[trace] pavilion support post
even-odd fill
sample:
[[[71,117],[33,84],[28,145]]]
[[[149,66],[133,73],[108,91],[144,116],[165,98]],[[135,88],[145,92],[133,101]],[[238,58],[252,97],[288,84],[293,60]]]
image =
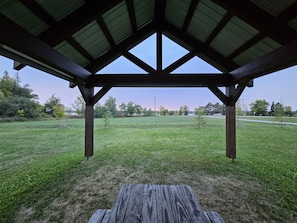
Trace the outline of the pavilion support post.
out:
[[[93,156],[94,146],[94,106],[89,104],[86,105],[85,116],[85,158],[86,156],[88,160],[89,158],[89,157]]]
[[[226,105],[226,155],[228,158],[232,158],[233,162],[236,157],[236,110],[235,105],[236,101],[234,100],[233,100],[235,92],[235,87],[233,86],[229,86],[227,87],[226,88],[226,95],[229,99],[227,104]]]

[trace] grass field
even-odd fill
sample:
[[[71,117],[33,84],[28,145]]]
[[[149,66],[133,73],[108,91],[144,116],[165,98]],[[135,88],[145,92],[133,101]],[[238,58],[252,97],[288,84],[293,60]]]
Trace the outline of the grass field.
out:
[[[297,222],[297,126],[281,126],[275,124],[244,122],[244,127],[237,129],[237,158],[234,163],[225,157],[225,120],[206,118],[207,124],[203,129],[196,128],[194,117],[143,117],[141,118],[120,118],[112,119],[110,129],[104,129],[102,119],[95,119],[95,155],[89,160],[84,159],[84,120],[80,119],[65,120],[66,127],[62,128],[59,120],[40,121],[19,123],[0,123],[0,221],[4,223],[15,222],[87,222],[94,211],[100,208],[111,208],[121,184],[126,183],[187,184],[191,186],[204,210],[214,210],[220,213],[226,222]]]

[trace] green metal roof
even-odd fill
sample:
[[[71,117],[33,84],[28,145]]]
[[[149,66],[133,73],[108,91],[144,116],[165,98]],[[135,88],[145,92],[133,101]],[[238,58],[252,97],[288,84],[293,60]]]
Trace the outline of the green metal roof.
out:
[[[57,1],[35,0],[29,1],[3,0],[0,4],[0,27],[9,32],[1,31],[0,38],[0,54],[19,61],[25,65],[30,65],[46,71],[70,81],[81,79],[86,82],[90,80],[89,76],[93,74],[117,58],[122,55],[131,61],[151,75],[164,74],[171,68],[181,65],[194,56],[198,56],[224,73],[226,77],[225,82],[218,78],[217,86],[223,86],[246,78],[250,79],[296,64],[294,53],[288,50],[290,45],[297,41],[297,0],[282,1],[260,0],[241,1],[223,0],[104,0],[99,1],[91,0],[73,0]],[[166,69],[152,68],[143,61],[129,52],[129,50],[154,33],[162,34],[189,50],[189,54],[180,59]],[[276,67],[263,69],[253,74],[246,70],[244,75],[235,75],[233,71],[261,61],[265,55],[272,61],[275,59],[270,55],[277,55],[283,48],[286,56],[283,56],[286,61],[281,63],[276,61]],[[156,35],[158,39],[157,44],[162,44],[159,35]],[[203,78],[202,86],[207,86]],[[156,60],[161,61],[158,55]],[[60,58],[58,63],[55,58]],[[155,47],[161,49],[160,45]]]

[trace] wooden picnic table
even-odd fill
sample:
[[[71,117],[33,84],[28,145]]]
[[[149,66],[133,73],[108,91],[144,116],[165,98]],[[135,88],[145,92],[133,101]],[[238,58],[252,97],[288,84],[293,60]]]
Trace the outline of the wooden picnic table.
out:
[[[164,185],[142,184],[124,184],[121,188],[112,209],[100,209],[95,212],[89,221],[89,223],[118,223],[122,222],[129,223],[151,222],[170,223],[178,223],[183,222],[194,223],[223,223],[224,221],[220,215],[216,212],[212,211],[209,212],[203,211],[190,186],[184,184],[180,185]]]

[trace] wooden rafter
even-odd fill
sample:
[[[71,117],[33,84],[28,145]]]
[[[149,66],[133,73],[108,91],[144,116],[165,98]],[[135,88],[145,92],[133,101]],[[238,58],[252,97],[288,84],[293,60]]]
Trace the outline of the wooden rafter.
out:
[[[129,16],[132,29],[132,30],[134,34],[137,30],[137,25],[136,21],[135,10],[133,0],[126,0],[127,8],[128,8],[128,12]]]
[[[112,48],[112,49],[96,59],[85,67],[88,70],[93,73],[95,73],[120,56],[121,56],[122,52],[123,49],[128,50],[135,46],[142,41],[154,33],[154,23],[152,22],[145,26],[140,29],[135,33],[117,45]]]
[[[52,26],[47,30],[39,35],[40,38],[52,46],[55,46],[91,22],[95,19],[100,16],[109,9],[121,1],[119,0],[111,0],[107,1],[103,0],[98,1],[94,0],[89,0],[85,4],[75,11],[60,21],[54,26]]]
[[[199,48],[199,53],[203,54],[214,61],[216,61],[216,63],[221,65],[222,66],[217,69],[227,72],[233,70],[238,67],[238,65],[228,59],[218,52],[210,48],[206,45],[200,42],[192,37],[186,33],[180,32],[180,30],[173,25],[168,22],[164,21],[164,27],[165,31],[167,31],[172,35],[176,37],[181,42],[176,42],[179,44],[186,47],[187,46],[195,46],[198,50]],[[189,49],[188,47],[188,50],[192,50],[191,48]]]
[[[249,80],[280,70],[297,64],[297,40],[296,40],[288,44],[269,53],[250,63],[242,66],[230,72],[234,81],[239,82],[244,79],[249,79]]]
[[[288,43],[297,37],[297,31],[290,27],[286,24],[271,15],[262,9],[253,4],[252,2],[248,1],[221,0],[215,0],[213,1],[225,8],[228,11],[237,16],[255,28],[264,33],[279,43],[282,44]]]
[[[69,80],[69,77],[83,79],[81,80],[86,80],[90,74],[87,70],[70,60],[36,37],[30,33],[21,28],[11,21],[4,16],[0,14],[0,26],[6,32],[1,32],[0,39],[2,46],[5,51],[10,51],[11,55],[15,55],[19,62],[25,62],[32,61],[30,65],[37,68],[56,75],[56,72],[60,72],[59,77],[63,77],[63,72],[66,76],[65,79]],[[55,70],[55,72],[51,72],[51,70]],[[21,61],[23,57],[24,61]]]
[[[182,30],[184,33],[187,29],[190,23],[195,11],[198,4],[199,0],[192,0],[190,6],[183,24]]]

